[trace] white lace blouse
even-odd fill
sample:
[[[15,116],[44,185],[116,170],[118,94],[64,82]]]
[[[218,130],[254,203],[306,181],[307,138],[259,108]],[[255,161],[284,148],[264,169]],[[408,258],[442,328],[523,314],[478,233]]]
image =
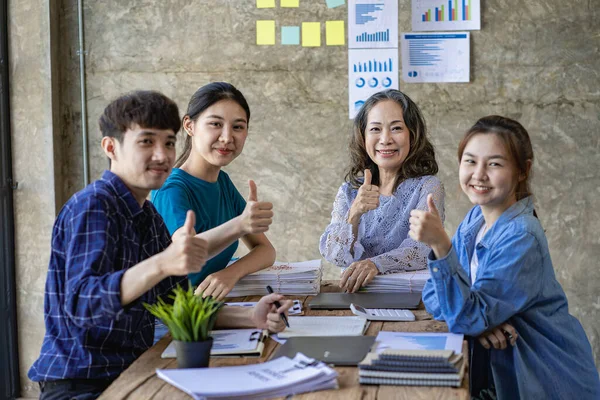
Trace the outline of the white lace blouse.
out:
[[[430,192],[443,220],[444,220],[444,187],[435,175],[408,179],[401,183],[392,196],[379,195],[380,204],[378,208],[362,215],[359,223],[357,239],[352,250],[351,246],[354,239],[351,224],[347,222],[349,210],[359,191],[346,182],[340,187],[334,202],[331,221],[320,239],[320,252],[325,259],[338,266],[345,268],[355,261],[371,259],[381,274],[424,269],[427,265],[426,258],[431,248],[408,237],[410,212],[414,209],[427,210],[427,197]]]

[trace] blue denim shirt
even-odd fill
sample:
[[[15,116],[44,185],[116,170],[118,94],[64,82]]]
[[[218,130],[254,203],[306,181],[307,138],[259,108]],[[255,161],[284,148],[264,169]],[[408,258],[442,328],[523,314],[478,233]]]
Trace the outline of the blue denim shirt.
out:
[[[445,258],[435,260],[432,251],[427,262],[432,276],[423,290],[423,300],[427,310],[437,319],[445,320],[451,332],[474,336],[507,321],[517,329],[519,337],[515,345],[504,350],[490,350],[490,369],[499,399],[600,399],[600,382],[593,358],[590,344],[579,321],[569,313],[566,296],[555,276],[546,238],[540,223],[533,213],[533,202],[530,197],[519,201],[505,211],[484,236],[476,248],[479,264],[475,282],[471,285],[469,265],[477,233],[484,222],[481,207],[475,206],[460,225],[452,241],[452,248]],[[476,382],[489,371],[473,370],[471,378]]]

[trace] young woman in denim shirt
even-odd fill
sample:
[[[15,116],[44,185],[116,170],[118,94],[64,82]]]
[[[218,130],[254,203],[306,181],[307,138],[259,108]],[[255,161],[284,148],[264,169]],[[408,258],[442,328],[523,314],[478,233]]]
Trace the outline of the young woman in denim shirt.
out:
[[[378,274],[425,269],[429,247],[408,237],[410,211],[415,208],[427,210],[427,195],[433,194],[433,200],[442,212],[444,205],[444,193],[442,185],[435,175],[438,170],[433,147],[427,136],[425,121],[418,107],[408,96],[397,90],[390,89],[372,95],[361,108],[355,118],[352,138],[350,142],[351,166],[346,176],[346,180],[339,189],[333,207],[331,222],[320,239],[320,251],[323,257],[334,264],[345,269],[341,277],[340,286],[347,291],[354,292],[368,283]]]
[[[507,323],[516,329],[520,337],[505,349],[485,349],[478,340],[471,341],[471,394],[478,398],[523,399],[600,399],[600,384],[589,341],[579,321],[569,313],[565,293],[556,279],[544,231],[535,214],[528,180],[533,160],[533,151],[528,133],[518,122],[498,116],[489,116],[481,119],[468,131],[458,147],[460,187],[475,206],[466,216],[451,241],[445,231],[434,203],[429,200],[428,211],[414,210],[411,214],[410,237],[432,247],[428,260],[431,277],[423,290],[423,300],[427,309],[436,319],[445,320],[451,332],[477,337]]]

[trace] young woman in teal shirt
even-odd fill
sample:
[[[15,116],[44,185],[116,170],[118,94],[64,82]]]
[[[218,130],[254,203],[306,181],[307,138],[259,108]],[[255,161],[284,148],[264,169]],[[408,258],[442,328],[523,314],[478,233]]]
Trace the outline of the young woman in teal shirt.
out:
[[[191,98],[183,122],[183,130],[187,135],[183,152],[176,162],[173,171],[163,186],[152,194],[152,201],[164,220],[171,234],[184,224],[187,210],[193,210],[196,214],[196,231],[207,240],[211,258],[200,272],[189,276],[191,283],[198,286],[197,293],[203,292],[204,296],[212,295],[218,299],[224,299],[241,277],[272,265],[275,260],[275,251],[265,234],[273,218],[272,203],[258,201],[257,188],[253,181],[249,180],[249,196],[246,202],[222,168],[228,165],[242,152],[247,135],[250,112],[248,104],[242,93],[229,83],[215,82],[199,88]],[[250,252],[225,269],[237,248],[240,237]]]

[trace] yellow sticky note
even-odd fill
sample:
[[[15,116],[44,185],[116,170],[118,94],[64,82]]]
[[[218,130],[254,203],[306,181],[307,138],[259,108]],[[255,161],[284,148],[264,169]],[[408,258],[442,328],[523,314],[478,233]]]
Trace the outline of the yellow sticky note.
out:
[[[280,6],[283,8],[298,8],[299,6],[299,0],[281,0],[281,2]]]
[[[274,8],[275,6],[275,0],[256,0],[256,4],[257,8]]]
[[[326,45],[330,46],[341,45],[345,45],[345,24],[343,20],[339,21],[326,21]]]
[[[256,35],[257,45],[275,45],[275,21],[271,20],[256,20]]]
[[[319,47],[321,44],[321,39],[320,22],[303,22],[302,25],[302,47]]]

